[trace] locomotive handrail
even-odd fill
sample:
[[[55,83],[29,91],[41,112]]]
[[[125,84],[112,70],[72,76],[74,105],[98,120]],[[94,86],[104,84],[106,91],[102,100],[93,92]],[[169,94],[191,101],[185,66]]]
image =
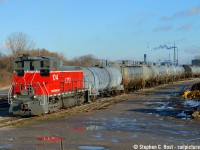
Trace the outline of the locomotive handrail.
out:
[[[23,81],[24,79],[24,86],[26,90],[26,79],[25,81],[26,72],[24,72]]]
[[[13,101],[12,97],[12,94],[13,84],[15,84],[14,81],[11,85],[11,86],[8,92],[8,104],[12,104],[12,99]]]
[[[42,91],[42,92],[44,96],[44,92],[43,89],[40,84],[41,83],[37,82]],[[45,96],[44,99],[44,103],[41,103],[40,101],[40,105],[45,105]]]
[[[86,81],[84,77],[84,86],[86,82],[88,83],[89,94],[91,95],[93,93],[91,92],[92,90],[91,91],[92,88],[93,87],[94,87],[93,83],[91,81]],[[92,87],[90,86],[92,85]]]
[[[43,85],[46,91],[47,95],[47,101],[49,98],[49,94],[47,89],[45,85],[45,82],[43,82]]]
[[[34,73],[33,77],[31,81],[31,86],[33,81],[33,80],[35,77],[36,72],[37,70],[34,72]]]
[[[95,89],[96,92],[96,89],[97,91],[96,86],[95,87],[94,85],[96,85],[96,82],[95,75],[92,70],[87,67],[84,67],[87,69],[91,72],[94,78],[94,84],[93,86]],[[91,87],[90,89],[90,95],[91,93]],[[89,82],[89,81],[88,80],[88,82]],[[90,80],[90,82],[91,82],[91,81]]]

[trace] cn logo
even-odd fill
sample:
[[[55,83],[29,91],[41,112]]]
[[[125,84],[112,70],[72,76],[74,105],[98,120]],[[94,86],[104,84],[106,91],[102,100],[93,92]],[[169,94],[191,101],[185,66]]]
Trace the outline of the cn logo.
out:
[[[54,81],[57,80],[58,80],[58,74],[53,74],[52,76]]]

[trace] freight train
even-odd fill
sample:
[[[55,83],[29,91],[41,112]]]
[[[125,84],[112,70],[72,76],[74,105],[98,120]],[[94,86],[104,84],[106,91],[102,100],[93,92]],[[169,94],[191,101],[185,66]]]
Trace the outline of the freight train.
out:
[[[23,56],[16,58],[14,62],[14,69],[13,82],[8,93],[8,102],[10,105],[9,112],[15,115],[25,116],[28,115],[39,115],[54,112],[62,108],[66,108],[95,100],[97,97],[101,97],[118,95],[125,91],[141,89],[150,86],[155,86],[161,83],[166,83],[188,77],[196,76],[200,76],[200,67],[188,66],[174,66],[149,64],[142,62],[137,63],[128,61],[123,61],[105,66],[82,67],[78,66],[63,66],[61,60],[56,58],[43,56],[37,56],[23,55]]]

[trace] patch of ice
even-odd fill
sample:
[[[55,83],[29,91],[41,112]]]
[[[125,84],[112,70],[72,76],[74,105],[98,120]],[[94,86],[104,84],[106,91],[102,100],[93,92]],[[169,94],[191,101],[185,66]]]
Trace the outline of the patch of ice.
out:
[[[177,115],[177,116],[182,117],[187,117],[187,113],[186,115],[184,111],[182,111],[182,112]]]
[[[194,107],[200,106],[200,101],[192,100],[188,100],[184,102],[184,104],[185,106]]]

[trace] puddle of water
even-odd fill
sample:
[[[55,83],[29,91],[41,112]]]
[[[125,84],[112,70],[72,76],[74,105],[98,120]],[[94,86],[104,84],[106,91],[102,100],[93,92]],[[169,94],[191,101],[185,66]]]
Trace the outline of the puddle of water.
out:
[[[179,96],[181,94],[179,92],[176,92],[169,94],[169,98],[170,100],[170,96],[175,97],[175,96]]]
[[[111,142],[116,143],[120,142],[119,141],[118,139],[111,139]]]
[[[200,139],[200,138],[193,138],[195,139],[188,140],[188,142],[197,141],[199,141]]]
[[[167,107],[167,109],[176,109],[173,107]]]
[[[200,101],[192,100],[187,100],[187,101],[181,98],[174,98],[175,95],[178,95],[178,93],[175,93],[171,94],[172,98],[171,99],[169,95],[166,96],[167,102],[153,102],[153,104],[152,104],[148,102],[144,104],[151,109],[142,110],[144,111],[139,110],[139,111],[144,113],[144,112],[148,114],[149,115],[155,114],[157,117],[162,116],[168,116],[177,118],[182,119],[191,119],[191,111],[195,108],[199,106],[200,106]]]
[[[102,139],[102,134],[100,133],[95,134],[97,135],[91,135],[95,138],[98,139]]]
[[[9,145],[0,145],[0,149],[8,149],[13,148],[12,144],[7,144]]]
[[[80,146],[77,148],[81,149],[86,150],[109,150],[107,148],[100,146]]]
[[[163,109],[167,106],[164,105],[162,106],[154,108],[158,110],[158,111],[162,111],[162,109]]]
[[[186,111],[183,111],[176,116],[181,117],[185,117],[183,118],[190,117],[184,112]]]
[[[184,104],[185,106],[194,107],[200,106],[200,101],[192,100],[188,100],[184,101]]]
[[[11,141],[17,139],[15,138],[10,138],[9,140]]]
[[[58,142],[64,139],[57,137],[40,137],[35,139],[38,139],[36,140],[43,141],[56,142]]]
[[[168,96],[167,94],[166,99],[169,100],[170,98],[169,94]]]
[[[133,134],[135,135],[131,136],[131,138],[138,138],[138,135],[137,134]]]
[[[85,131],[85,127],[74,127],[70,129],[73,131],[80,132],[84,132]]]
[[[104,129],[102,126],[94,125],[88,125],[88,127],[87,125],[85,129],[88,131],[96,131]]]

